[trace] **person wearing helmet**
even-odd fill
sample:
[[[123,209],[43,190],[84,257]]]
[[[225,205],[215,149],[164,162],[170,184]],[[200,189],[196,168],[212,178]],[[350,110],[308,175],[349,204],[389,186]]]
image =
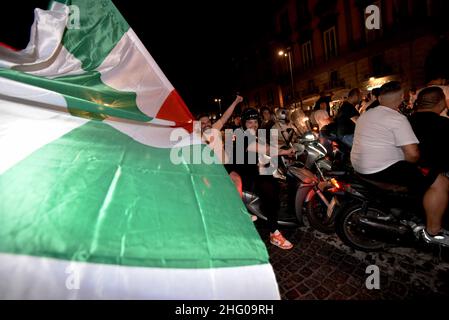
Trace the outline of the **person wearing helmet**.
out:
[[[240,141],[244,141],[243,154],[235,154],[240,151],[235,146],[234,151],[235,159],[244,161],[234,161],[234,168],[242,178],[245,190],[255,190],[261,200],[262,209],[267,217],[270,230],[270,242],[282,249],[290,249],[294,246],[278,231],[277,218],[278,211],[280,207],[279,192],[279,187],[275,178],[271,175],[263,175],[259,173],[259,153],[263,150],[266,156],[275,157],[284,155],[292,157],[295,153],[293,149],[286,150],[270,148],[272,147],[265,143],[262,138],[257,136],[259,125],[259,113],[254,108],[248,108],[242,114],[242,128],[237,130],[235,134],[245,138]]]
[[[295,138],[296,134],[296,131],[293,125],[290,123],[288,113],[286,109],[282,108],[278,108],[275,113],[276,118],[276,122],[272,128],[278,130],[278,143],[279,147],[284,147],[287,145],[287,141],[291,140]],[[292,139],[290,139],[290,135],[292,135],[293,133],[293,135]]]

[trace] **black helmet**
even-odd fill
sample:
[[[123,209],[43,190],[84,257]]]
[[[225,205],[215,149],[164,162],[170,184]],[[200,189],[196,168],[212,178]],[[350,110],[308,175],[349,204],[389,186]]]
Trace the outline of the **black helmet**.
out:
[[[253,108],[249,108],[245,110],[244,110],[241,115],[241,122],[244,129],[246,129],[246,121],[251,120],[259,120],[259,114],[257,110]]]
[[[242,121],[253,120],[258,120],[259,118],[259,114],[257,110],[253,108],[248,108],[242,113],[241,118]]]

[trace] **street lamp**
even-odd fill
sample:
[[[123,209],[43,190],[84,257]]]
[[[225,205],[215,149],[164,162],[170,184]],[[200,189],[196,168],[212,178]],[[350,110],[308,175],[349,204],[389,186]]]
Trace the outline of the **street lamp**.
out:
[[[221,99],[216,98],[215,101],[216,102],[218,103],[219,109],[219,113],[221,117]]]
[[[290,77],[291,83],[292,95],[292,99],[294,102],[295,98],[295,90],[293,73],[292,60],[291,53],[291,49],[289,48],[288,47],[286,51],[282,50],[278,51],[278,55],[282,57],[283,56],[288,58],[289,66]],[[301,107],[302,109],[302,99],[300,99]]]

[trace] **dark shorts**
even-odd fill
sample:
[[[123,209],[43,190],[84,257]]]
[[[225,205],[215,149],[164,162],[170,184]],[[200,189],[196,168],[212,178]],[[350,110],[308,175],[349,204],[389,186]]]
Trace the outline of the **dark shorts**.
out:
[[[422,196],[436,180],[438,173],[431,171],[425,176],[416,165],[405,161],[400,161],[381,171],[373,174],[362,174],[362,176],[372,180],[398,185],[405,186],[412,192],[417,195]]]

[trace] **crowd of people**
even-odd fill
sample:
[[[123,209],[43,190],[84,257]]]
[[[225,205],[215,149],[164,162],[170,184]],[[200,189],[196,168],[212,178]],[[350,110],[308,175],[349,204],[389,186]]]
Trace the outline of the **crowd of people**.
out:
[[[232,124],[226,127],[236,130],[242,130],[246,132],[244,163],[239,165],[227,157],[221,158],[241,195],[242,189],[255,190],[262,200],[262,208],[267,214],[270,231],[270,242],[283,249],[289,249],[294,246],[280,232],[277,225],[277,213],[280,205],[278,181],[271,175],[261,175],[259,163],[250,163],[246,160],[254,153],[263,150],[269,157],[284,156],[293,156],[295,151],[286,145],[285,133],[300,135],[304,132],[304,118],[319,129],[322,144],[331,149],[331,141],[337,141],[347,149],[352,166],[358,174],[372,180],[406,186],[422,203],[426,216],[426,226],[422,231],[423,239],[428,242],[449,245],[449,232],[442,227],[443,217],[448,207],[449,197],[449,160],[447,151],[449,131],[448,105],[449,89],[444,80],[436,79],[420,90],[412,88],[406,95],[399,82],[391,81],[378,88],[372,90],[366,97],[362,97],[362,91],[357,88],[351,89],[335,115],[330,116],[330,99],[323,95],[316,103],[313,112],[306,118],[303,112],[299,117],[303,121],[294,121],[295,115],[280,107],[274,112],[268,108],[257,109],[249,108],[233,118]],[[218,121],[212,125],[207,115],[197,117],[201,124],[203,139],[207,144],[214,144],[206,129],[213,128],[222,130],[243,98],[239,95]],[[277,149],[270,148],[269,141],[258,138],[257,129],[274,129],[279,131]]]
[[[449,133],[449,125],[447,101],[449,97],[449,87],[445,85],[445,81],[440,79],[430,82],[428,86],[418,91],[413,88],[406,95],[400,83],[395,81],[389,82],[371,92],[371,98],[362,99],[360,90],[356,88],[351,90],[333,121],[333,132],[339,141],[346,145],[350,150],[350,160],[355,172],[370,180],[405,186],[419,199],[426,215],[426,227],[422,230],[424,241],[449,245],[449,232],[442,227],[443,217],[448,207],[449,195],[449,161],[446,149],[448,143],[446,138]]]

